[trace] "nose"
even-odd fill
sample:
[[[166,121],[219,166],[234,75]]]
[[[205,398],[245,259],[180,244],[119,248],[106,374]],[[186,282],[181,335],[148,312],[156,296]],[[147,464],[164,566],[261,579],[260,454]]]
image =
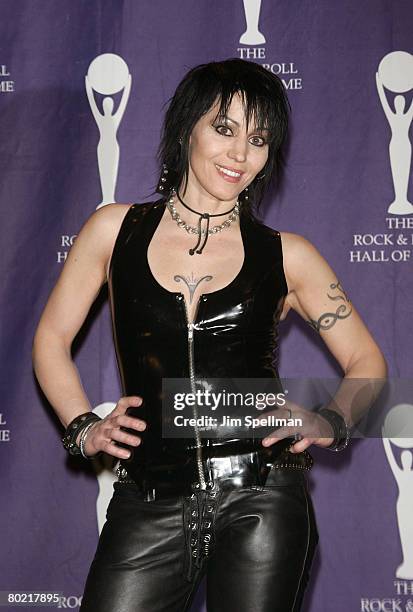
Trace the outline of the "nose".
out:
[[[242,162],[246,160],[247,152],[247,145],[248,145],[247,141],[242,138],[230,138],[230,145],[228,153],[228,157],[237,161],[238,162]]]

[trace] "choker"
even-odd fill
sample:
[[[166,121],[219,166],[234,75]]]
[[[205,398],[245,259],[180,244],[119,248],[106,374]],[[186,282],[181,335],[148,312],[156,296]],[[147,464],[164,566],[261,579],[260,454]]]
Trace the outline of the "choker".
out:
[[[198,234],[198,239],[196,244],[193,248],[189,249],[189,254],[193,255],[194,253],[201,254],[208,239],[209,235],[217,233],[230,226],[233,221],[239,216],[239,201],[237,201],[233,208],[222,213],[215,214],[201,213],[189,207],[181,198],[174,188],[167,202],[167,205],[173,220],[175,220],[178,226],[182,227],[189,233]],[[183,220],[181,218],[174,205],[174,195],[176,195],[183,206],[195,214],[199,215],[198,227],[190,226]],[[224,222],[211,228],[209,227],[210,217],[224,216],[229,214],[230,216]],[[201,228],[201,224],[203,219],[207,221],[206,229]],[[203,235],[205,237],[201,247],[199,247]]]

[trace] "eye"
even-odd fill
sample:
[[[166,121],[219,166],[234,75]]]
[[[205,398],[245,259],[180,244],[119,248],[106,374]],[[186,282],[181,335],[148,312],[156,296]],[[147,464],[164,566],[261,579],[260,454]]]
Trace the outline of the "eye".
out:
[[[262,147],[266,145],[267,143],[266,139],[262,137],[256,136],[255,137],[254,135],[253,140],[257,140],[261,142],[258,142],[252,143],[256,146]]]
[[[226,136],[229,134],[226,134],[219,130],[223,129],[226,130],[230,130],[231,133],[232,131],[228,126],[222,125],[216,125],[218,126],[214,126],[217,132],[222,135]]]
[[[213,125],[213,126],[218,133],[224,136],[229,136],[230,134],[222,132],[222,130],[228,130],[232,135],[232,130],[228,126],[220,124],[218,125]],[[255,146],[262,147],[263,147],[267,144],[267,140],[264,138],[260,136],[254,136],[253,138],[256,142],[251,143]]]

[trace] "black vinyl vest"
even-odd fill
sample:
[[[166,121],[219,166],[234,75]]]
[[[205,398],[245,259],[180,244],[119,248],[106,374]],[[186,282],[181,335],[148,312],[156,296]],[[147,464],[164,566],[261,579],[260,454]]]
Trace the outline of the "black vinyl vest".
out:
[[[168,291],[159,284],[152,274],[147,259],[148,246],[165,210],[166,198],[154,202],[132,205],[126,213],[116,240],[109,269],[109,296],[116,353],[121,379],[123,395],[141,395],[145,403],[141,407],[129,409],[128,413],[145,420],[148,426],[142,434],[142,443],[133,449],[132,458],[121,461],[129,472],[133,467],[165,464],[191,446],[188,439],[175,440],[162,438],[161,425],[162,378],[190,378],[190,358],[188,347],[188,325],[185,300],[182,293]],[[238,275],[224,288],[201,295],[193,327],[193,364],[197,377],[277,378],[278,328],[279,319],[288,290],[283,268],[282,248],[280,233],[241,213],[239,220],[244,249],[244,262]],[[207,445],[209,440],[203,439],[202,444]]]

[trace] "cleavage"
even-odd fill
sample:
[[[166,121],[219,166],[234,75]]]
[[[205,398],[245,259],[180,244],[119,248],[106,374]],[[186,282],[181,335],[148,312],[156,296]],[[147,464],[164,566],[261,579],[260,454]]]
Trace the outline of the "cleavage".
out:
[[[180,228],[168,217],[170,211],[166,209],[149,243],[147,251],[147,264],[154,281],[166,291],[182,293],[185,299],[188,321],[194,321],[200,296],[204,294],[216,293],[224,289],[234,282],[243,268],[245,255],[241,231],[239,225],[234,225],[218,234],[210,235],[201,254],[189,255],[189,249],[195,245],[198,237],[196,234],[189,234]]]

